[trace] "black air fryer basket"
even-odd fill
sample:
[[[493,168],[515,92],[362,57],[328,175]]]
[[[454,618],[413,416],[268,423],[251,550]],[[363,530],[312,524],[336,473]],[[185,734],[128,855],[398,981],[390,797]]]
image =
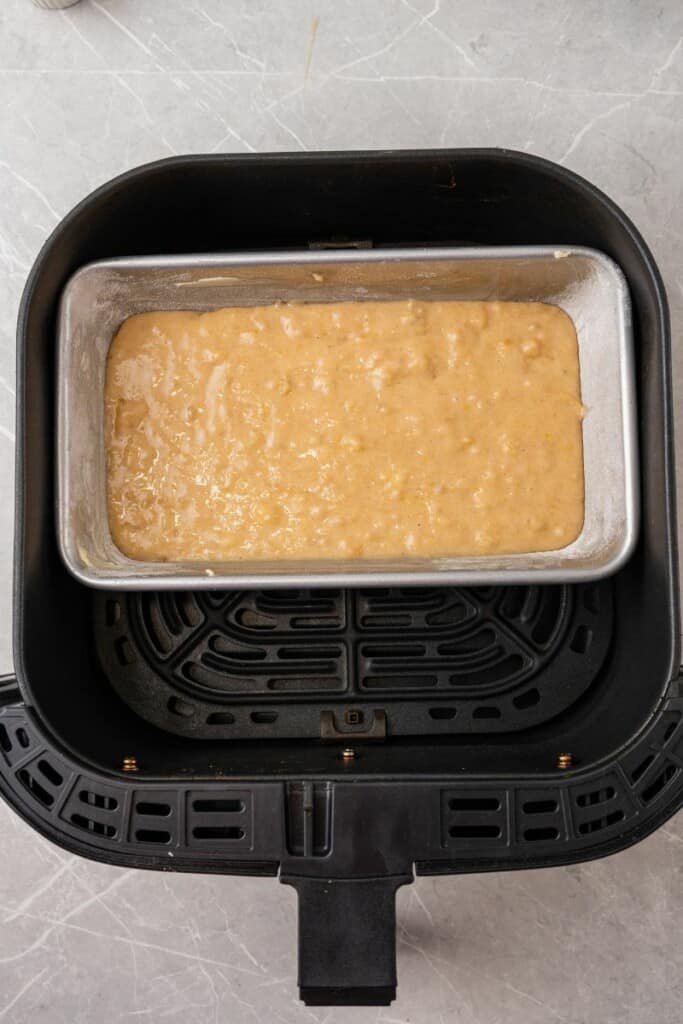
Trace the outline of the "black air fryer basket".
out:
[[[297,888],[299,899],[299,984],[307,1003],[388,1003],[395,994],[395,889],[419,875],[559,865],[623,850],[659,825],[681,805],[683,772],[668,316],[663,285],[651,256],[631,223],[603,194],[565,169],[523,154],[479,151],[177,158],[136,169],[96,191],[65,218],[42,249],[26,286],[18,327],[18,419],[15,650],[17,676],[0,689],[0,786],[4,796],[35,828],[67,849],[108,863],[155,869],[272,875]],[[643,517],[637,552],[615,577],[593,585],[526,587],[100,594],[74,581],[59,560],[55,527],[55,325],[59,295],[68,277],[87,261],[118,256],[357,245],[584,245],[604,251],[621,266],[629,282],[634,316]]]

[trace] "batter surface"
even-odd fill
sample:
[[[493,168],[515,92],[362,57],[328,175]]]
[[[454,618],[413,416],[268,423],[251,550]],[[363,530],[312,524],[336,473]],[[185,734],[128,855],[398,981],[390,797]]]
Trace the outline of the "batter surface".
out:
[[[222,309],[203,314],[187,311],[145,313],[128,318],[115,336],[108,355],[105,395],[109,519],[114,542],[130,558],[159,561],[442,555],[529,552],[561,548],[579,536],[584,514],[580,389],[576,332],[570,318],[556,306],[538,303],[403,301],[285,305]]]

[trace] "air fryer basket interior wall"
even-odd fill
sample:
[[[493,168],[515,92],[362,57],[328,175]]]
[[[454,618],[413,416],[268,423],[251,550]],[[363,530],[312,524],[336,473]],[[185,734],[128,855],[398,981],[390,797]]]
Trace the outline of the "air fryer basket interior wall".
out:
[[[683,745],[678,687],[678,601],[676,588],[668,322],[664,292],[656,267],[634,228],[615,206],[587,183],[554,164],[504,150],[418,153],[177,158],[134,170],[95,192],[62,221],[36,261],[22,303],[18,339],[17,546],[15,598],[15,652],[19,690],[9,681],[0,694],[0,763],[3,793],[36,827],[71,849],[111,862],[165,868],[181,869],[276,874],[296,885],[300,899],[300,983],[306,1001],[386,1002],[394,992],[393,899],[395,888],[419,872],[448,872],[560,863],[599,855],[632,843],[677,809],[683,788]],[[346,614],[348,627],[331,627],[344,654],[355,709],[386,712],[386,739],[370,740],[344,713],[349,696],[278,694],[278,722],[258,718],[264,700],[224,693],[218,702],[225,721],[212,732],[193,729],[182,702],[201,708],[209,698],[168,672],[138,626],[153,614],[132,594],[125,604],[97,605],[91,592],[71,578],[58,557],[54,517],[54,370],[56,309],[62,286],[75,269],[88,261],[115,256],[356,244],[388,245],[584,245],[604,251],[620,265],[628,280],[633,306],[640,437],[643,522],[636,553],[615,578],[594,588],[539,588],[537,592],[341,594],[328,595],[333,614]],[[523,728],[513,722],[500,697],[498,717],[477,716],[466,686],[453,683],[449,647],[432,647],[432,630],[449,630],[447,608],[459,601],[474,609],[489,636],[510,638],[510,616],[518,616],[515,636],[526,642],[523,610],[552,604],[561,629],[536,650],[529,674],[539,701],[521,692]],[[426,702],[410,689],[419,673],[402,644],[415,634],[436,667],[438,693]],[[283,595],[274,613],[276,635],[298,617],[312,619],[307,594]],[[394,675],[413,678],[404,697],[369,691],[362,680],[386,673],[388,663]],[[219,596],[200,609],[224,636],[234,637]],[[404,617],[372,633],[373,601],[387,602]],[[279,645],[251,639],[272,661],[293,650],[294,634]],[[321,709],[333,709],[333,743],[317,740]],[[326,933],[323,925],[334,913],[356,925],[339,934]],[[264,612],[259,594],[243,594],[238,611]],[[560,750],[574,754],[570,772],[555,767]],[[157,819],[138,810],[149,803],[169,809]],[[120,771],[127,754],[138,757],[138,773]],[[342,762],[340,745],[355,745],[357,758]],[[444,705],[456,709],[450,718],[429,713]],[[383,641],[368,651],[366,629]],[[236,733],[225,727],[231,713],[240,727]],[[116,672],[106,659],[119,649]],[[317,635],[303,630],[305,648]],[[141,670],[131,671],[131,650]]]

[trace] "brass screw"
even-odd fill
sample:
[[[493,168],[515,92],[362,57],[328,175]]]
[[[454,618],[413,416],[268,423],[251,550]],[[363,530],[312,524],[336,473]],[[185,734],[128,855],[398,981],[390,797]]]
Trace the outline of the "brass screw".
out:
[[[138,765],[136,757],[132,756],[127,756],[123,758],[122,767],[123,772],[136,772],[138,769]]]
[[[344,761],[350,761],[354,759],[356,755],[355,756],[355,751],[351,748],[343,748],[341,752],[341,756]]]
[[[574,759],[572,753],[559,753],[557,759],[557,767],[560,769],[568,769],[572,767]]]

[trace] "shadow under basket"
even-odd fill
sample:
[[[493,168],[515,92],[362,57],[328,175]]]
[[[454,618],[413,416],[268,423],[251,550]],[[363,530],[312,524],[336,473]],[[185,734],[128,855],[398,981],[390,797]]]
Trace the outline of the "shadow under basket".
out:
[[[0,683],[0,786],[5,797],[35,828],[65,848],[108,863],[167,870],[276,875],[299,895],[299,983],[303,1000],[313,1004],[388,1004],[396,989],[394,900],[396,889],[419,875],[559,865],[617,852],[651,832],[680,806],[683,789],[683,700],[680,696],[668,318],[664,291],[655,264],[633,226],[602,193],[557,165],[518,153],[471,151],[176,158],[134,170],[95,192],[62,221],[39,255],[26,287],[19,319],[17,518],[15,645],[17,678]],[[608,253],[626,274],[633,307],[643,516],[640,538],[632,559],[611,579],[575,586],[103,593],[90,590],[70,576],[58,556],[54,515],[55,323],[60,292],[70,275],[87,261],[118,256],[347,246],[352,245],[586,245]]]

